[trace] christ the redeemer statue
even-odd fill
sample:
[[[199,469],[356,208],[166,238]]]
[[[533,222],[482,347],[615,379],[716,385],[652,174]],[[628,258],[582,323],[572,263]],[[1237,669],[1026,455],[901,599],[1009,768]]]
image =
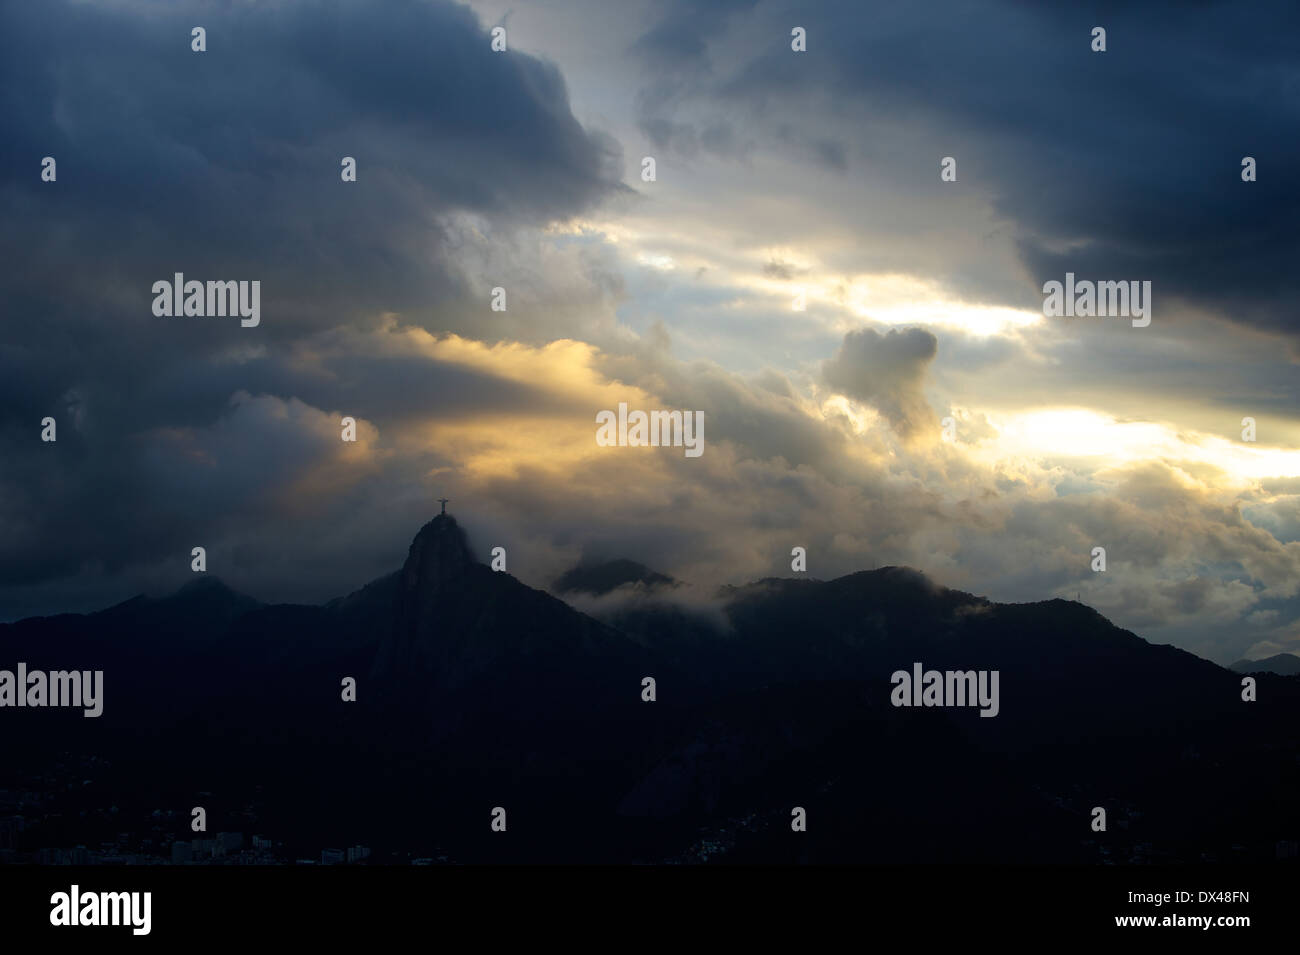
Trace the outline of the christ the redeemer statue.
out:
[[[442,504],[441,515],[445,515],[445,509],[449,499],[444,498],[438,499],[441,506]]]

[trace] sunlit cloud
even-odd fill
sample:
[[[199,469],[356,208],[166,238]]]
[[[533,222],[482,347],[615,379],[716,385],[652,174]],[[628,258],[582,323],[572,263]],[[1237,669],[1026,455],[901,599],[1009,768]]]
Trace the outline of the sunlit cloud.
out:
[[[996,436],[981,442],[977,454],[986,461],[1015,457],[1090,460],[1095,468],[1117,467],[1148,460],[1191,463],[1216,469],[1233,485],[1248,485],[1266,478],[1290,478],[1300,476],[1300,450],[1258,446],[1247,442],[1231,442],[1221,437],[1182,430],[1157,422],[1119,420],[1093,410],[1082,408],[1044,408],[1011,415],[988,414],[988,419],[997,432]]]

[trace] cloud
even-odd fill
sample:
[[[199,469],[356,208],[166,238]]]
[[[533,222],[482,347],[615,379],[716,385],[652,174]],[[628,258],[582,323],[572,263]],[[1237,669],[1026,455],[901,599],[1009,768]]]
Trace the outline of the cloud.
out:
[[[542,588],[587,554],[626,555],[709,592],[714,585],[788,574],[791,546],[808,548],[810,574],[825,579],[884,564],[915,566],[947,584],[1009,601],[1075,594],[1145,636],[1163,636],[1214,658],[1236,659],[1253,643],[1282,640],[1299,616],[1300,542],[1283,542],[1267,530],[1266,514],[1285,524],[1294,514],[1294,493],[1257,497],[1250,522],[1212,480],[1146,461],[1119,467],[1106,476],[1028,461],[988,463],[976,454],[983,444],[906,443],[881,426],[860,429],[771,370],[747,378],[706,363],[677,361],[662,329],[625,353],[606,352],[579,341],[490,344],[391,323],[379,328],[323,331],[298,349],[299,374],[346,382],[355,396],[375,395],[375,416],[359,414],[361,441],[353,447],[338,440],[339,405],[238,393],[213,423],[149,429],[119,445],[97,446],[97,429],[41,449],[55,454],[5,473],[0,521],[5,527],[0,607],[65,610],[73,596],[93,608],[147,589],[164,590],[186,579],[190,546],[207,546],[210,572],[265,600],[325,600],[399,566],[410,537],[445,495],[481,554],[505,545],[513,575]],[[704,455],[688,460],[675,449],[598,447],[594,413],[623,400],[633,407],[702,410],[706,421]],[[894,368],[884,354],[922,373],[929,347],[924,335],[851,335],[832,366],[867,372]],[[415,388],[407,404],[391,382],[454,382],[455,400],[440,401]],[[1090,550],[1099,544],[1108,548],[1108,573],[1090,573]]]
[[[931,332],[918,328],[889,330],[883,336],[869,327],[846,333],[839,351],[823,365],[823,379],[831,389],[875,408],[883,414],[898,433],[905,438],[934,430],[934,415],[925,400],[922,391],[926,369],[937,353],[937,339]]]
[[[467,293],[455,263],[449,217],[472,213],[496,229],[544,224],[582,211],[619,190],[622,158],[611,138],[586,131],[570,113],[564,79],[554,66],[522,53],[493,54],[484,30],[467,9],[448,3],[396,2],[378,19],[364,2],[203,9],[209,52],[191,53],[188,36],[197,11],[174,4],[141,16],[79,4],[5,5],[0,24],[0,82],[7,119],[0,184],[15,213],[0,224],[5,244],[20,250],[5,272],[17,309],[30,313],[48,308],[49,288],[59,287],[66,310],[54,316],[63,327],[88,310],[128,312],[113,325],[116,335],[156,334],[159,324],[148,312],[150,283],[179,270],[195,278],[245,276],[263,281],[263,340],[283,340],[330,317],[336,321],[454,301]],[[59,160],[58,183],[40,182],[36,161],[45,154]],[[39,343],[47,321],[25,323],[17,341]],[[340,159],[357,158],[358,182],[340,181]]]
[[[763,265],[761,272],[764,276],[787,281],[792,279],[803,271],[793,264],[776,260],[770,260]]]
[[[983,204],[1019,258],[1027,279],[1016,282],[966,267],[977,242],[942,257],[932,273],[965,297],[1022,308],[1041,303],[1041,284],[1070,270],[1084,278],[1151,279],[1158,311],[1181,301],[1207,306],[1228,320],[1294,335],[1300,331],[1290,304],[1300,293],[1294,262],[1300,249],[1292,224],[1300,211],[1300,191],[1283,171],[1300,161],[1300,148],[1287,133],[1299,117],[1289,90],[1297,80],[1294,58],[1283,40],[1300,29],[1300,11],[1285,2],[1252,2],[1228,23],[1213,4],[1171,20],[1166,3],[1133,4],[1106,12],[1109,47],[1104,54],[1090,50],[1092,20],[1074,4],[1035,8],[1007,1],[977,8],[953,1],[931,8],[870,9],[845,0],[800,8],[797,22],[807,30],[808,52],[796,55],[789,50],[790,11],[779,5],[758,5],[741,17],[721,15],[701,22],[694,2],[661,5],[656,26],[639,43],[673,50],[671,82],[656,72],[643,89],[658,129],[684,131],[659,137],[664,144],[694,141],[686,132],[724,115],[743,128],[759,154],[785,151],[850,174],[855,185],[907,197],[916,227],[927,228],[932,242],[946,239],[943,229],[921,225],[932,208],[948,223],[971,214],[961,203]],[[937,172],[943,155],[958,159],[958,183],[941,183]],[[1259,161],[1259,181],[1245,184],[1239,176],[1245,155]]]
[[[393,2],[377,20],[366,3],[221,5],[120,3],[0,7],[0,197],[7,321],[0,363],[0,616],[95,607],[186,580],[190,547],[207,546],[211,571],[264,600],[325,600],[399,566],[411,535],[446,495],[479,550],[507,545],[512,573],[543,587],[585,554],[626,555],[702,587],[788,573],[791,546],[808,547],[810,573],[823,579],[882,564],[912,564],[946,583],[1008,601],[1082,594],[1121,624],[1223,660],[1297,641],[1297,487],[1284,473],[1298,381],[1277,341],[1290,324],[1293,186],[1275,171],[1292,163],[1287,17],[1262,4],[1221,29],[1212,10],[1174,21],[1150,5],[1108,14],[1112,51],[1093,56],[1073,14],[1008,4],[927,14],[830,3],[799,10],[810,52],[789,51],[789,11],[761,3],[521,8],[510,21],[511,53],[491,54],[483,21],[451,3]],[[1067,268],[1155,280],[1156,319],[1146,332],[1041,320],[1041,280]],[[179,270],[190,277],[262,280],[262,326],[152,317],[150,284]],[[596,446],[594,414],[619,403],[705,413],[705,455]],[[617,140],[575,116],[611,120],[634,157],[662,145],[656,184],[641,184]],[[1008,433],[1041,411],[1064,425],[1047,446]],[[918,440],[945,413],[958,419],[956,443]],[[1260,183],[1235,177],[1241,150],[1260,157]],[[207,21],[209,53],[189,52],[189,26]],[[1259,445],[1240,448],[1239,420],[1258,418]],[[958,183],[937,180],[943,155],[959,157]],[[338,440],[343,414],[361,423],[356,446]],[[59,182],[39,182],[42,155],[59,158]],[[1087,555],[1107,545],[1111,570],[1093,575]],[[59,420],[58,444],[38,441],[44,414]],[[341,156],[358,158],[358,183],[338,180]],[[808,310],[791,311],[792,282],[807,286]],[[486,305],[496,285],[509,291],[507,312]],[[1090,414],[1056,417],[1064,395]],[[1095,457],[1075,455],[1084,426]]]
[[[0,615],[87,606],[107,575],[164,580],[177,548],[198,534],[248,556],[265,547],[261,581],[287,595],[315,595],[308,556],[291,565],[274,557],[284,549],[255,525],[264,518],[282,534],[305,534],[308,501],[347,499],[362,474],[393,501],[407,500],[412,473],[399,468],[383,478],[335,460],[340,414],[368,422],[356,452],[378,467],[381,446],[368,438],[430,413],[472,406],[479,414],[539,399],[529,384],[393,355],[395,315],[408,315],[404,328],[482,325],[490,290],[513,271],[476,253],[570,218],[623,193],[618,142],[577,122],[558,68],[526,53],[494,54],[475,14],[453,3],[397,0],[378,19],[366,2],[238,5],[53,3],[0,6],[0,102],[6,121],[0,144],[0,241],[7,316],[0,352],[0,486]],[[152,283],[179,272],[188,278],[260,280],[262,323],[254,330],[220,318],[157,318],[151,313]],[[362,543],[356,566],[321,579],[332,583],[380,565]],[[39,421],[48,414],[58,421],[59,442],[41,443]],[[190,29],[199,22],[207,29],[207,53],[190,51]],[[41,182],[40,158],[57,159],[58,181]],[[343,156],[357,158],[358,182],[340,180]],[[409,457],[411,468],[437,466],[436,454]],[[353,526],[349,517],[335,513],[335,527]]]
[[[759,0],[680,0],[632,43],[630,52],[641,59],[650,72],[693,70],[708,72],[711,68],[708,53],[710,42],[721,34],[730,18],[748,13]]]

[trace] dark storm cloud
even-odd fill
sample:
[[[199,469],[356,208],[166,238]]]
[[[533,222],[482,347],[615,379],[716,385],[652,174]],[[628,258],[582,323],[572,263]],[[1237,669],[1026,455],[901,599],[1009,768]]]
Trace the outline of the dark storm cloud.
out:
[[[338,462],[338,411],[381,427],[425,414],[547,407],[545,396],[525,386],[396,354],[329,353],[328,329],[338,327],[382,337],[386,312],[435,328],[468,294],[486,304],[487,289],[466,289],[448,217],[468,214],[501,233],[579,214],[620,189],[618,144],[581,126],[571,113],[564,81],[555,66],[516,51],[492,53],[487,29],[465,7],[395,0],[381,10],[362,2],[249,5],[165,4],[142,11],[58,2],[0,6],[0,277],[4,298],[0,359],[0,620],[16,612],[17,586],[114,572],[187,553],[195,537],[276,563],[278,520],[289,511],[283,495],[314,469],[339,476],[338,507],[359,504],[373,519],[331,521],[358,536],[339,543],[340,553],[363,551],[383,519],[366,500],[348,502],[358,465]],[[260,327],[243,329],[236,318],[155,318],[151,285],[180,271],[189,279],[259,280],[262,290]],[[438,461],[433,453],[368,486],[391,502]],[[40,442],[40,420],[48,414],[58,421],[58,444]],[[58,182],[40,181],[43,156],[57,159]],[[339,179],[343,156],[357,159],[358,182]],[[190,29],[206,27],[207,52],[191,51]]]
[[[314,307],[327,302],[339,310],[422,305],[454,279],[437,259],[442,239],[436,218],[452,211],[468,211],[510,222],[542,222],[579,211],[613,188],[621,160],[572,118],[562,77],[554,67],[520,53],[494,54],[472,13],[454,5],[401,2],[386,5],[383,18],[362,2],[195,12],[170,6],[144,17],[114,14],[79,5],[7,5],[0,35],[0,80],[7,123],[0,161],[3,193],[19,221],[37,303],[56,274],[92,299],[103,296],[98,280],[107,272],[134,289],[179,268],[192,274],[249,274],[265,281],[265,307],[282,315],[267,333],[281,334],[287,313],[299,322],[319,321]],[[208,52],[191,52],[188,33],[196,18],[206,24]],[[59,161],[58,185],[40,183],[37,173],[44,154]],[[343,155],[358,159],[359,182],[346,186],[338,178]],[[18,222],[8,218],[7,240],[17,241]]]
[[[629,52],[641,63],[649,82],[637,97],[636,106],[639,128],[657,149],[693,156],[701,149],[724,158],[744,158],[753,145],[740,140],[733,124],[718,119],[701,129],[692,123],[675,121],[667,115],[679,98],[690,93],[694,81],[702,80],[713,72],[709,51],[710,40],[725,33],[728,21],[751,10],[759,0],[685,0],[673,6],[631,45]]]
[[[724,46],[743,64],[726,75],[680,63],[672,96],[657,96],[656,121],[688,142],[691,112],[681,106],[744,116],[748,135],[810,143],[856,135],[858,148],[834,152],[852,169],[854,154],[880,164],[875,119],[912,123],[924,150],[892,173],[902,185],[922,192],[975,190],[1018,226],[1017,247],[1034,283],[1014,293],[982,276],[944,276],[974,296],[1037,309],[1043,282],[1073,271],[1082,278],[1152,280],[1154,300],[1193,299],[1235,321],[1300,332],[1300,270],[1293,265],[1300,254],[1300,182],[1290,173],[1300,159],[1295,38],[1300,29],[1300,7],[1286,2],[1194,5],[1139,3],[1096,8],[1086,4],[943,4],[879,7],[852,2],[829,2],[795,8],[761,5],[743,23],[723,17],[691,49],[702,64],[719,63]],[[654,35],[669,36],[698,20],[692,3],[663,15]],[[937,160],[945,154],[958,158],[958,184],[939,182]],[[792,54],[787,37],[794,23],[808,30],[808,52]],[[1258,160],[1258,182],[1240,180],[1244,156]],[[1107,29],[1107,52],[1090,50],[1092,27]],[[756,36],[770,35],[784,42],[754,43]]]
[[[417,356],[333,355],[318,364],[325,377],[266,370],[244,376],[252,391],[239,388],[234,373],[222,378],[216,369],[199,367],[187,382],[159,377],[136,392],[145,407],[158,409],[153,418],[124,401],[78,414],[79,393],[75,389],[47,410],[59,427],[57,444],[39,442],[39,417],[5,435],[5,465],[0,474],[0,599],[4,586],[27,585],[49,578],[72,575],[93,560],[111,572],[170,553],[188,553],[190,538],[202,543],[243,533],[272,533],[281,519],[293,519],[292,508],[328,491],[329,510],[374,509],[376,500],[351,501],[342,494],[356,482],[383,481],[385,486],[421,486],[421,476],[439,456],[436,450],[393,462],[392,474],[377,475],[402,425],[435,415],[446,420],[497,414],[541,414],[558,409],[578,413],[552,394],[518,383]],[[203,399],[222,402],[217,417],[198,426],[184,426],[168,405],[187,400],[186,384]],[[340,418],[349,414],[360,421],[365,453],[349,458],[340,439]],[[301,397],[282,398],[258,388],[257,381],[298,382]],[[376,425],[386,438],[373,441]],[[297,484],[316,475],[316,484]],[[327,487],[332,473],[338,489]]]

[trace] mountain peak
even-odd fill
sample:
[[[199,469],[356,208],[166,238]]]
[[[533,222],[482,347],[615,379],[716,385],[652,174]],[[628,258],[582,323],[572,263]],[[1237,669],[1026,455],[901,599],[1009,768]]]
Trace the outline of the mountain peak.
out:
[[[401,576],[402,590],[409,592],[415,589],[435,597],[447,583],[460,579],[475,562],[470,550],[466,534],[453,517],[444,513],[436,516],[422,527],[413,540]]]
[[[1248,673],[1263,672],[1281,675],[1291,675],[1300,674],[1300,656],[1292,653],[1282,652],[1266,658],[1251,661],[1243,659],[1232,664],[1229,669],[1239,673]]]
[[[233,589],[215,575],[202,574],[182,585],[178,590],[154,603],[155,609],[165,614],[196,615],[206,619],[211,626],[218,626],[260,606],[260,601]]]
[[[531,672],[535,666],[564,668],[568,680],[613,657],[625,660],[638,659],[639,647],[624,635],[608,629],[549,594],[530,588],[505,572],[495,572],[473,556],[464,531],[450,515],[440,514],[418,531],[392,593],[392,629],[381,641],[371,673],[386,684],[390,703],[427,707],[429,691],[448,692],[463,687],[495,668],[497,673]]]
[[[451,515],[440,513],[422,527],[412,540],[406,561],[396,577],[391,635],[384,641],[374,671],[391,675],[404,672],[413,665],[427,665],[432,657],[443,657],[448,652],[442,631],[445,620],[443,611],[454,605],[472,585],[471,578],[478,563],[473,558],[465,532]],[[443,637],[441,641],[435,638],[435,633]]]
[[[649,589],[665,586],[676,586],[678,582],[670,576],[659,573],[637,562],[625,558],[596,563],[583,563],[565,572],[552,586],[553,591],[560,594],[580,592],[600,596],[626,584],[639,584]]]

